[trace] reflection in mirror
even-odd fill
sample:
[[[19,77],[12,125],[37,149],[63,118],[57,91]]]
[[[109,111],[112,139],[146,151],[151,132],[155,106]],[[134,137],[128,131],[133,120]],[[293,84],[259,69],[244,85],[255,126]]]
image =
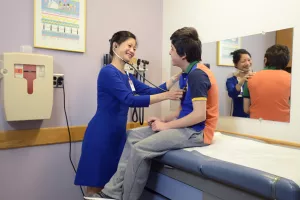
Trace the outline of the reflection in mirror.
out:
[[[206,63],[212,70],[217,80],[219,88],[220,116],[228,116],[248,118],[286,122],[290,122],[290,105],[292,61],[293,28],[241,37],[210,43],[204,43],[202,46],[202,63]],[[171,101],[171,110],[177,110],[179,102]],[[178,68],[171,67],[171,75],[178,73]]]
[[[212,43],[203,44],[203,62],[210,64],[211,68],[215,75],[219,85],[220,103],[220,116],[228,116],[248,118],[286,122],[290,122],[290,109],[292,56],[293,28],[265,33],[230,39]]]

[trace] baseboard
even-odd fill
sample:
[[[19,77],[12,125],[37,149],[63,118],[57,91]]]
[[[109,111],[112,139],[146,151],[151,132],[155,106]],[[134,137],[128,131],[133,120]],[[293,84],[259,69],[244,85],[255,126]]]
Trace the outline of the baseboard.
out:
[[[67,127],[55,127],[51,128],[45,128],[29,130],[20,130],[4,131],[0,131],[0,149],[5,149],[20,148],[37,146],[46,145],[66,143],[69,142],[69,136],[68,132]],[[72,142],[78,142],[82,141],[86,128],[86,126],[73,126],[69,128],[71,133]],[[140,125],[139,123],[129,122],[127,125],[127,129],[130,129],[142,126],[146,126],[148,124]]]

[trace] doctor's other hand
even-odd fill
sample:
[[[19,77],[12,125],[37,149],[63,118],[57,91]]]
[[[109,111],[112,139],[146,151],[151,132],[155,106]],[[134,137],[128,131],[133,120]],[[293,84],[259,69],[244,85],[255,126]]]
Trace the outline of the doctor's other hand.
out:
[[[182,72],[179,73],[173,76],[166,82],[166,86],[168,90],[174,86],[176,82],[178,82],[179,79],[182,73]]]
[[[242,85],[247,81],[252,78],[255,74],[255,72],[251,72],[247,74],[238,81],[238,84],[241,85]]]
[[[179,73],[171,77],[172,82],[175,83],[177,82],[182,74],[182,72]]]
[[[182,98],[183,94],[183,90],[177,89],[176,90],[172,90],[167,92],[165,92],[167,99],[172,100],[178,100]]]

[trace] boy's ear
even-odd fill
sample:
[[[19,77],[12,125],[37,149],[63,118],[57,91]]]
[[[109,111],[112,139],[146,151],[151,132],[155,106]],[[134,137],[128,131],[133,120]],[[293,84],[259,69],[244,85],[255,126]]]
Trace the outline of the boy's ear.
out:
[[[265,66],[267,63],[267,59],[268,58],[264,57],[264,62]]]

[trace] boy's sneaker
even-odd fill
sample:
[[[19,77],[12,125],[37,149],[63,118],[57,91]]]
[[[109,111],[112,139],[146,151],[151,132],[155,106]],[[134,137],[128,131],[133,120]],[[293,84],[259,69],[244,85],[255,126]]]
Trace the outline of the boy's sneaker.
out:
[[[84,197],[85,200],[110,200],[108,199],[112,200],[116,200],[106,195],[102,192],[100,192],[95,194],[89,195]]]

